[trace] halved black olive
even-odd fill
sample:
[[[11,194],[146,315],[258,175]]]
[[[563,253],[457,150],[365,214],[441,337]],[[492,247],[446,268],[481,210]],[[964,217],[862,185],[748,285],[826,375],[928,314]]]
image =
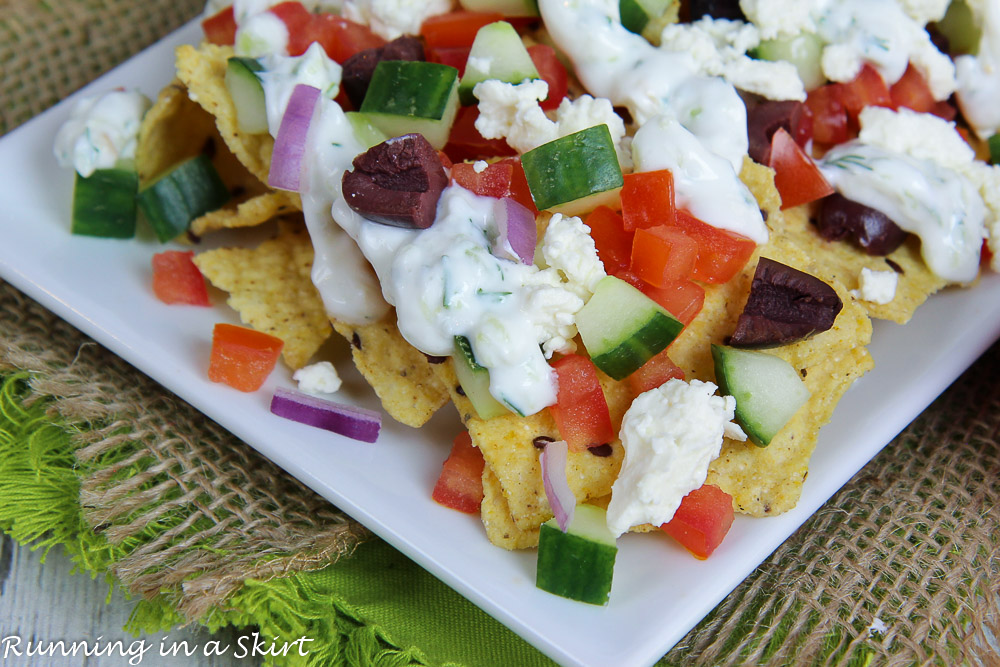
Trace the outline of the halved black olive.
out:
[[[748,154],[757,164],[768,165],[770,160],[771,146],[772,137],[779,128],[783,128],[791,135],[795,137],[805,119],[805,105],[801,102],[791,100],[781,101],[762,100],[755,104],[748,106],[747,118],[749,147]]]
[[[827,240],[850,240],[871,256],[884,256],[894,251],[905,241],[907,234],[887,216],[879,211],[836,193],[825,198],[821,202],[818,217],[814,222],[820,235]]]
[[[761,258],[757,266],[746,305],[737,322],[736,330],[727,342],[734,347],[771,347],[791,343],[831,328],[843,304],[833,288],[814,276],[767,258]]]

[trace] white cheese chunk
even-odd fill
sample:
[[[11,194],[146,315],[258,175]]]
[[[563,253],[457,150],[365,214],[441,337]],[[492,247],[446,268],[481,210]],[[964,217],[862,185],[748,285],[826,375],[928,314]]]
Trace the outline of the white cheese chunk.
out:
[[[342,385],[342,381],[332,363],[328,361],[323,361],[297,369],[293,374],[293,378],[297,383],[300,391],[310,394],[332,394],[337,392]]]
[[[851,291],[852,296],[858,299],[882,305],[888,304],[894,299],[898,283],[898,274],[893,270],[877,271],[864,267],[859,276],[859,289]]]
[[[421,24],[428,18],[449,12],[452,8],[453,0],[343,0],[343,15],[350,20],[369,26],[373,32],[387,40],[391,40],[406,34],[416,35],[420,33]]]

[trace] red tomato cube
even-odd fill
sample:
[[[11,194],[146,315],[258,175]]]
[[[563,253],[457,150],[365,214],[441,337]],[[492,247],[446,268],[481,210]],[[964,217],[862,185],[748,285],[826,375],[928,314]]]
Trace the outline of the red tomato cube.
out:
[[[548,83],[548,97],[539,104],[543,110],[552,110],[558,107],[567,94],[568,90],[568,74],[566,68],[559,59],[554,48],[548,45],[540,44],[531,45],[527,50],[541,78]]]
[[[610,443],[615,436],[606,399],[602,390],[595,365],[586,357],[575,354],[569,354],[551,363],[556,372],[558,385],[557,403],[549,408],[553,416],[562,439],[566,441],[571,451],[583,451],[589,447]]]
[[[850,137],[847,114],[842,101],[842,84],[835,83],[821,86],[808,93],[805,104],[809,108],[812,119],[813,138],[817,143],[825,145],[832,145],[846,142]]]
[[[812,159],[797,145],[788,132],[781,128],[773,135],[769,166],[775,170],[775,186],[781,196],[782,210],[817,200],[834,193],[834,189],[822,174]]]
[[[312,42],[319,42],[330,58],[341,64],[355,54],[366,49],[379,47],[385,44],[385,40],[371,31],[367,26],[361,25],[331,13],[319,13],[311,16],[307,29],[307,39],[306,48]]]
[[[536,214],[538,213],[530,193],[524,171],[518,158],[506,158],[488,165],[484,170],[477,172],[474,163],[458,163],[453,166],[451,172],[452,181],[478,195],[499,198],[510,197]]]
[[[516,151],[511,148],[504,139],[485,139],[475,127],[475,123],[479,116],[478,106],[468,106],[460,108],[450,132],[448,142],[444,148],[444,152],[448,155],[453,162],[472,161],[502,156],[511,156],[516,155]]]
[[[621,192],[622,212],[626,231],[663,225],[673,224],[675,216],[675,201],[673,177],[669,170],[659,170],[652,172],[640,172],[625,175],[623,188]]]
[[[705,293],[704,288],[697,284],[688,280],[684,280],[659,287],[655,287],[648,284],[642,284],[638,289],[669,312],[686,326],[695,318],[704,305]]]
[[[152,285],[154,293],[159,300],[167,304],[182,304],[202,306],[210,306],[205,279],[193,261],[194,251],[166,251],[154,255],[152,259]]]
[[[660,526],[662,530],[680,543],[699,559],[707,559],[723,540],[730,528],[734,519],[733,498],[716,486],[706,484],[686,495],[670,521]]]
[[[613,275],[629,267],[631,256],[634,233],[625,232],[624,222],[621,216],[609,207],[601,205],[594,209],[586,218],[585,223],[590,229],[590,234],[594,241],[599,258],[604,265],[606,272]]]
[[[288,32],[288,40],[287,49],[290,56],[298,56],[305,52],[313,41],[310,31],[310,26],[314,15],[299,2],[282,2],[272,7],[268,10],[283,22]]]
[[[932,111],[937,103],[926,81],[919,71],[910,64],[900,79],[890,87],[889,92],[893,108],[905,107],[915,111],[924,113]]]
[[[630,271],[650,285],[660,287],[690,278],[699,252],[697,243],[683,231],[673,226],[662,225],[654,227],[636,229],[631,250]]]
[[[423,38],[427,49],[463,47],[471,47],[479,29],[488,24],[505,19],[500,12],[477,12],[461,10],[430,17],[425,20],[420,29],[420,34]]]
[[[741,270],[755,250],[756,244],[750,239],[728,231],[720,229],[701,221],[682,210],[677,210],[675,224],[698,243],[698,252],[691,278],[697,281],[715,284],[726,283]]]
[[[859,114],[866,106],[875,106],[892,107],[892,101],[889,90],[881,76],[871,65],[865,64],[857,76],[852,81],[842,85],[841,90],[841,100],[845,110],[852,121],[856,121]]]
[[[243,392],[252,392],[260,388],[275,366],[284,344],[280,338],[244,327],[223,323],[215,324],[213,338],[208,376],[211,381],[226,384]]]
[[[668,354],[669,350],[665,349],[648,360],[644,365],[628,376],[627,381],[634,396],[638,395],[660,386],[671,379],[684,379],[685,375],[684,371],[673,363]]]
[[[482,483],[482,478],[485,462],[481,451],[472,445],[471,437],[467,430],[455,436],[450,454],[443,464],[441,473],[432,492],[432,498],[441,505],[463,512],[473,514],[479,512],[484,493]]]
[[[203,20],[201,24],[206,40],[210,43],[218,45],[233,45],[235,41],[236,25],[233,6],[230,5],[215,14]]]

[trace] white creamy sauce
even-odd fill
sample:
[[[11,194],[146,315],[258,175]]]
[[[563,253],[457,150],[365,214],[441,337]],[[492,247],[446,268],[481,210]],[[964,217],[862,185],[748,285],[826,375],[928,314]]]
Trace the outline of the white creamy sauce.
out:
[[[250,14],[242,18],[237,15],[237,28],[234,49],[235,55],[255,58],[270,54],[276,54],[287,55],[287,48],[289,37],[287,28],[283,21],[264,7],[262,11]]]
[[[958,57],[955,62],[958,85],[956,95],[964,116],[980,138],[987,139],[1000,129],[1000,2],[986,2],[983,11],[982,33],[977,55],[966,55]]]
[[[303,84],[319,89],[322,97],[333,99],[338,93],[341,79],[342,69],[337,62],[328,57],[322,46],[314,41],[302,55],[293,57],[277,54],[267,55],[259,60],[264,70],[257,74],[265,93],[265,102],[269,133],[276,138],[286,107],[296,85]]]
[[[966,282],[973,280],[978,273],[981,245],[984,234],[985,206],[974,185],[957,173],[930,160],[917,158],[855,140],[831,149],[818,164],[824,176],[845,197],[881,211],[903,229],[920,236],[922,257],[933,272],[949,281]]]
[[[96,169],[111,169],[120,161],[134,159],[138,136],[142,118],[151,105],[150,100],[140,92],[114,90],[98,95],[84,98],[76,103],[69,118],[57,132],[54,142],[54,153],[59,164],[64,167],[73,167],[82,177],[90,176]]]

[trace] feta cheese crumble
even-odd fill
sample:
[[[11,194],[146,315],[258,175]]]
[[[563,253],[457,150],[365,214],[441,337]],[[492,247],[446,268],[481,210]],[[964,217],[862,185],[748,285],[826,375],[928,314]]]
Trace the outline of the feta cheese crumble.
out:
[[[877,271],[864,267],[859,276],[859,289],[851,291],[852,296],[858,299],[882,305],[888,304],[894,299],[898,283],[898,274],[893,270]]]
[[[69,118],[57,132],[54,143],[54,154],[59,164],[64,167],[72,167],[83,177],[91,176],[96,169],[112,169],[119,160],[134,159],[142,117],[151,105],[150,100],[140,92],[134,91],[113,90],[103,94],[83,98],[76,103]]]
[[[453,0],[345,0],[343,6],[343,14],[345,18],[370,27],[373,32],[387,40],[391,40],[406,34],[416,35],[420,33],[421,24],[428,18],[449,12],[453,4]]]
[[[305,393],[317,395],[336,393],[342,385],[342,381],[332,363],[328,361],[323,361],[297,369],[293,374],[293,378],[298,384],[299,390]]]
[[[620,436],[625,452],[622,469],[612,488],[612,497],[607,509],[608,527],[617,537],[633,526],[645,523],[659,525],[671,519],[684,496],[704,484],[710,462],[718,456],[727,431],[726,425],[733,420],[736,403],[734,397],[714,395],[717,388],[713,383],[693,380],[689,383],[673,378],[659,387],[642,394],[635,399],[623,418]]]

